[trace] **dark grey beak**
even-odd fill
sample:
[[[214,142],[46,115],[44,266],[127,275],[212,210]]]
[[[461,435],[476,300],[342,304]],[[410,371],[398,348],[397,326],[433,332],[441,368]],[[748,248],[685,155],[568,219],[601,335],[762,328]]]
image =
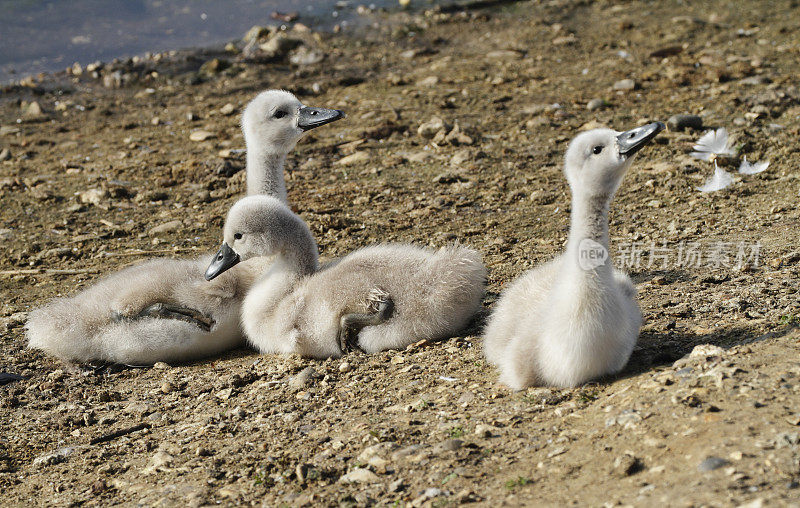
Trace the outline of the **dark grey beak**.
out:
[[[617,137],[620,154],[628,157],[633,155],[648,143],[661,131],[665,129],[665,124],[661,122],[655,122],[620,133]]]
[[[240,262],[240,256],[233,251],[226,243],[223,243],[217,254],[215,255],[205,273],[205,278],[208,282]]]
[[[327,124],[345,117],[345,113],[340,110],[311,107],[303,107],[299,110],[298,123],[298,127],[304,131],[307,131],[323,125]]]

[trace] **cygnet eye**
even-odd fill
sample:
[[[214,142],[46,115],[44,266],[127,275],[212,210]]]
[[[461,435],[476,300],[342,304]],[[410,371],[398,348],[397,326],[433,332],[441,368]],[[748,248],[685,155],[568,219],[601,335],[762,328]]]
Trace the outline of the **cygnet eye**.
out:
[[[605,146],[600,145],[596,145],[598,146],[593,147],[592,152],[594,154],[599,154],[603,151],[604,147]]]
[[[237,240],[242,238],[242,233],[235,233],[233,238]]]
[[[286,116],[287,114],[287,112],[282,110],[279,110],[274,113],[274,117],[277,118],[282,118]]]

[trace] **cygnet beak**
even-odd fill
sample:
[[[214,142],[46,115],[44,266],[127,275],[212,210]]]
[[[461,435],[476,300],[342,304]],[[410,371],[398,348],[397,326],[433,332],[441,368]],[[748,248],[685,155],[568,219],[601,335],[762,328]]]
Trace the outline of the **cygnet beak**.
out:
[[[654,122],[621,133],[617,137],[620,155],[630,157],[651,141],[659,132],[665,129],[665,124],[661,122]]]
[[[215,255],[205,273],[205,278],[208,282],[240,262],[240,256],[228,246],[228,244],[223,242],[221,247],[216,255]]]
[[[299,111],[297,126],[303,131],[307,131],[323,125],[327,124],[345,117],[344,112],[340,110],[312,107],[302,107]]]

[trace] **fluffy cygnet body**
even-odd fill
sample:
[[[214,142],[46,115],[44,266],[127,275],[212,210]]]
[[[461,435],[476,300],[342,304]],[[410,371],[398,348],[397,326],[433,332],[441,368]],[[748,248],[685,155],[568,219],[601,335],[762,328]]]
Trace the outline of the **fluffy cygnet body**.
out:
[[[128,268],[103,279],[72,297],[57,299],[31,313],[26,326],[29,347],[43,350],[62,359],[79,361],[102,360],[130,364],[151,364],[157,361],[184,361],[216,354],[240,344],[244,338],[238,323],[242,298],[256,277],[269,267],[269,258],[260,258],[241,265],[213,283],[205,282],[203,275],[210,256],[194,260],[154,259]],[[264,193],[286,202],[286,191],[282,172],[285,158],[306,131],[344,117],[341,111],[303,106],[290,92],[271,90],[260,93],[244,110],[242,122],[247,148],[248,193]]]
[[[353,346],[369,353],[405,346],[421,339],[437,339],[452,336],[464,328],[480,307],[485,287],[486,270],[478,253],[463,246],[444,247],[437,251],[401,244],[378,245],[361,249],[316,272],[316,246],[306,224],[296,216],[290,221],[286,218],[291,212],[276,201],[260,197],[247,197],[233,206],[226,221],[223,247],[206,275],[212,279],[240,260],[260,256],[277,255],[274,265],[251,289],[242,305],[242,323],[248,340],[262,353],[294,353],[313,358],[337,357]]]
[[[608,214],[610,203],[635,153],[664,128],[662,123],[654,123],[623,133],[602,129],[582,133],[571,142],[565,158],[565,173],[572,192],[571,227],[565,252],[557,258],[524,274],[507,289],[496,304],[485,331],[484,351],[488,360],[500,368],[500,382],[516,390],[533,385],[573,387],[600,376],[619,372],[627,362],[637,339],[642,320],[633,283],[625,273],[615,269],[609,255]]]

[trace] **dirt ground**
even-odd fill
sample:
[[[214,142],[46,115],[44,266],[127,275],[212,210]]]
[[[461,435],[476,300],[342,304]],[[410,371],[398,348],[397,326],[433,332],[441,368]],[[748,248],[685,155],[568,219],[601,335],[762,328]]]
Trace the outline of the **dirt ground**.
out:
[[[373,13],[377,26],[360,35],[320,34],[309,43],[326,57],[318,63],[240,63],[235,56],[206,53],[123,62],[91,76],[51,76],[4,88],[0,97],[0,220],[1,370],[25,377],[0,387],[0,488],[5,506],[97,505],[438,506],[473,503],[484,506],[630,505],[635,506],[800,506],[800,306],[798,295],[800,89],[800,13],[796,0],[723,2],[554,0],[448,12]],[[612,253],[637,282],[645,325],[625,373],[573,390],[534,388],[515,393],[496,384],[497,372],[482,359],[481,316],[461,338],[369,356],[357,354],[322,362],[292,357],[260,356],[245,348],[189,365],[137,367],[68,365],[24,347],[25,313],[55,296],[72,293],[108,272],[152,256],[191,256],[217,248],[224,212],[243,191],[243,145],[237,114],[259,90],[278,87],[293,90],[307,104],[345,109],[349,118],[313,131],[291,155],[286,174],[290,201],[316,234],[323,256],[337,256],[371,243],[398,240],[438,246],[457,239],[482,251],[489,270],[488,311],[506,282],[561,251],[568,229],[569,193],[560,167],[566,145],[579,129],[601,124],[622,130],[680,113],[700,114],[705,126],[702,130],[667,131],[638,155],[611,208]],[[687,155],[706,128],[727,126],[740,155],[771,162],[765,173],[736,176],[730,188],[706,195],[696,190],[714,168]],[[419,127],[437,117],[449,125],[432,140],[419,135]],[[698,263],[679,262],[689,244],[703,252]],[[216,56],[233,64],[223,65],[196,73],[200,64]],[[211,135],[201,142],[189,138],[200,129]]]

